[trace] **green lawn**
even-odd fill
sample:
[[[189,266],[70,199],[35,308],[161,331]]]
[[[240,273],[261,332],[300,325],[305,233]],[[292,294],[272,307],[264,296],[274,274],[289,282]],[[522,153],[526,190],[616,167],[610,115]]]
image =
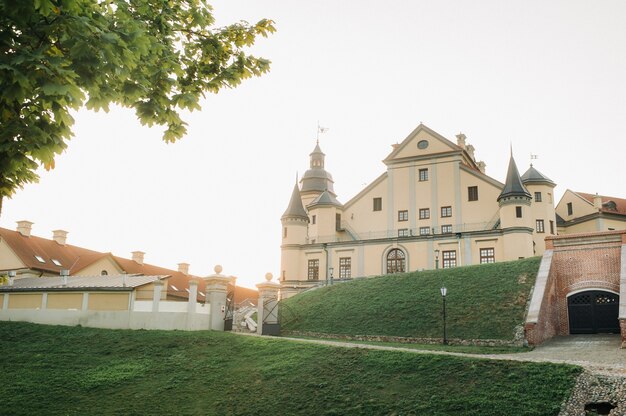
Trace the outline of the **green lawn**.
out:
[[[580,369],[573,366],[481,360],[420,354],[328,347],[278,339],[250,337],[210,331],[196,332],[105,330],[74,327],[43,326],[23,323],[0,322],[2,404],[0,413],[4,415],[133,415],[138,414],[229,415],[411,415],[557,415],[562,401],[568,396]]]
[[[281,329],[332,334],[363,335],[378,335],[433,338],[442,336],[442,300],[439,288],[444,285],[448,288],[447,309],[448,337],[466,339],[492,339],[511,340],[514,336],[515,327],[523,323],[525,309],[540,263],[540,257],[516,261],[454,268],[443,270],[415,272],[356,280],[306,292],[286,300],[283,312],[289,322]]]

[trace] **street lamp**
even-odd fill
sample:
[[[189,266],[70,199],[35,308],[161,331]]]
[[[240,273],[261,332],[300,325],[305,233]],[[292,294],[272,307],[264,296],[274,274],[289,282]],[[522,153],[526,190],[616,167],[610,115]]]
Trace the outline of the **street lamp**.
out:
[[[329,275],[330,283],[332,286],[333,282],[333,275],[334,269],[335,268],[331,267],[329,269]]]
[[[440,290],[441,292],[443,303],[443,344],[446,345],[448,344],[446,330],[446,300],[447,288],[443,285]]]
[[[440,251],[439,249],[435,249],[434,251],[435,255],[436,263],[435,261],[436,271],[439,267],[439,255]]]

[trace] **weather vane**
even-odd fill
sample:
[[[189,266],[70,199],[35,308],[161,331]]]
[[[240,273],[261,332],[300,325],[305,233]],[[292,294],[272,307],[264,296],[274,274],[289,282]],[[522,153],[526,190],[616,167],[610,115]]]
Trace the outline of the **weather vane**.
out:
[[[319,121],[318,119],[317,128],[317,133],[316,138],[318,145],[319,143],[319,135],[327,132],[329,129],[328,127],[324,127],[320,126]]]

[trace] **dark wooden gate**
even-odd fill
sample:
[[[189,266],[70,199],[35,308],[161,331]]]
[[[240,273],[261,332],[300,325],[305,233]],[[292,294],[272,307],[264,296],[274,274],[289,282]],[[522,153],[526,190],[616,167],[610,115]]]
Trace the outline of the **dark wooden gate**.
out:
[[[568,298],[568,309],[570,334],[616,333],[620,333],[618,316],[619,312],[619,295],[604,291],[593,290],[578,293]]]
[[[224,331],[232,331],[235,305],[235,285],[229,285],[227,293],[225,309],[224,320]]]

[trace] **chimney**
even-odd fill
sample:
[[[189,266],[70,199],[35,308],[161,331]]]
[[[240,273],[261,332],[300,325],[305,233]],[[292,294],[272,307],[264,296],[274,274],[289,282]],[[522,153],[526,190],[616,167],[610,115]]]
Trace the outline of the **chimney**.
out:
[[[133,251],[132,254],[132,260],[141,265],[143,265],[145,253],[141,251]]]
[[[596,193],[593,199],[593,204],[595,209],[600,210],[602,209],[602,197],[600,196]]]
[[[12,270],[8,272],[8,278],[9,278],[8,282],[9,286],[13,286],[14,282],[15,279],[17,274],[16,271]]]
[[[186,275],[189,275],[189,266],[191,266],[187,263],[178,263],[178,271]]]
[[[480,161],[476,163],[480,171],[484,174],[486,169],[486,164],[484,161]]]
[[[466,146],[466,149],[465,149],[471,158],[471,159],[475,161],[475,157],[474,153],[475,149],[473,145],[470,144]]]
[[[466,149],[466,136],[462,133],[458,133],[460,134],[456,135],[457,141],[457,145],[463,149]]]
[[[53,235],[52,239],[55,241],[60,245],[65,246],[68,232],[63,230],[53,230]]]
[[[62,280],[62,284],[63,286],[67,286],[68,280],[69,270],[65,269],[61,269],[60,273]]]
[[[17,221],[17,230],[21,235],[26,237],[30,237],[32,225],[35,223],[25,220],[21,220],[23,221]]]

